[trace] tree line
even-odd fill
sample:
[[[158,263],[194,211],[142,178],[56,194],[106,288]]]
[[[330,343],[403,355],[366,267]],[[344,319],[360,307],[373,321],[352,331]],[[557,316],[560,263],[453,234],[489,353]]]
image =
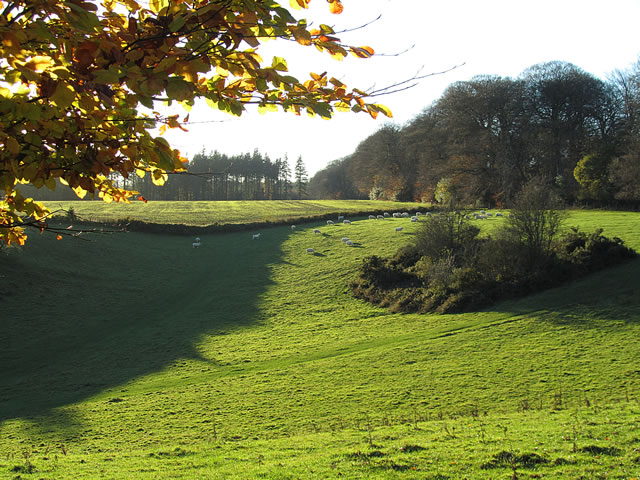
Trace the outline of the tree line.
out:
[[[405,126],[386,124],[360,144],[353,154],[331,163],[310,180],[309,191],[314,198],[364,198],[409,201],[414,200],[464,205],[508,206],[530,178],[543,177],[556,187],[567,203],[597,206],[639,207],[640,202],[640,61],[627,70],[616,70],[605,82],[569,63],[556,61],[531,66],[517,78],[481,76],[451,84],[441,97]]]
[[[193,156],[183,172],[171,174],[169,180],[162,186],[154,184],[152,176],[145,173],[141,175],[133,174],[125,178],[120,175],[114,175],[114,183],[121,188],[136,191],[146,200],[198,201],[203,200],[260,200],[301,199],[307,196],[308,175],[303,159],[299,156],[292,170],[287,157],[271,160],[269,156],[258,151],[236,155],[227,155],[216,151],[208,152],[202,151]],[[38,189],[30,185],[23,185],[19,187],[23,194],[41,200],[77,200],[75,194],[69,189],[58,188],[54,190]]]

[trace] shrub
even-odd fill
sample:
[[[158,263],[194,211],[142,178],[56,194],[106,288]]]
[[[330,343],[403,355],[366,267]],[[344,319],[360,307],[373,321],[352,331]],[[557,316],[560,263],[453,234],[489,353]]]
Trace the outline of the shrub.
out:
[[[429,216],[417,233],[414,245],[415,250],[423,257],[435,259],[445,256],[452,255],[458,265],[462,257],[470,252],[479,233],[480,229],[469,222],[461,213],[453,212],[446,212],[437,216]]]
[[[561,238],[552,243],[536,263],[531,264],[530,245],[508,232],[499,232],[495,238],[477,238],[478,229],[463,222],[451,221],[455,216],[451,215],[427,221],[414,244],[401,248],[393,258],[368,257],[363,263],[351,288],[355,296],[398,312],[431,312],[446,313],[467,311],[484,307],[500,299],[525,295],[554,286],[593,271],[636,256],[634,251],[626,247],[620,239],[603,237],[601,228],[588,235],[574,228]]]

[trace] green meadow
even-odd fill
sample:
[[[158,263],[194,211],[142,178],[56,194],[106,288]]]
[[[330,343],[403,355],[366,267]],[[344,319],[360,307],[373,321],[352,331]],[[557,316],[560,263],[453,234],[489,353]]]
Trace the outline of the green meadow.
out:
[[[45,202],[50,209],[63,216],[71,207],[79,218],[89,221],[102,222],[107,221],[134,220],[153,223],[172,224],[182,224],[196,226],[204,226],[214,224],[247,224],[252,223],[294,221],[300,218],[330,215],[352,215],[385,210],[394,211],[401,209],[415,209],[422,206],[412,203],[406,203],[375,201],[334,200],[242,201],[218,201],[214,202],[202,201],[185,202],[157,201],[145,203],[138,200],[134,200],[129,203],[115,203],[106,207],[103,201],[71,201]]]
[[[406,219],[354,217],[352,224],[327,225],[324,221],[235,233],[200,235],[201,247],[192,249],[193,236],[130,233],[96,234],[56,241],[54,235],[32,233],[25,247],[0,250],[0,478],[67,479],[212,479],[503,479],[547,478],[558,479],[640,479],[640,259],[594,274],[579,281],[524,298],[501,302],[477,313],[453,315],[394,314],[351,297],[347,287],[360,261],[368,255],[389,255],[411,239],[419,225]],[[259,221],[365,211],[373,207],[355,202],[297,202],[287,211],[267,212],[279,202],[225,202],[188,204],[155,202],[134,204],[145,215],[94,202],[72,203],[76,214],[94,219],[131,218],[198,225],[242,219]],[[621,237],[631,248],[640,249],[640,213],[572,210],[567,223],[588,231],[603,227],[605,235]],[[494,217],[481,222],[488,232],[503,220]],[[408,206],[374,204],[376,210],[397,211]],[[341,237],[352,239],[354,247],[345,246]],[[88,204],[96,213],[82,210]]]

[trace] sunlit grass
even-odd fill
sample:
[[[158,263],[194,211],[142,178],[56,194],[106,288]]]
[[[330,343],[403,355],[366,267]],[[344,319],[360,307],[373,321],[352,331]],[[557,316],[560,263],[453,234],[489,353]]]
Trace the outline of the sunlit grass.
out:
[[[640,441],[634,427],[638,412],[638,370],[640,322],[640,265],[637,261],[531,297],[500,303],[479,313],[446,316],[393,314],[350,297],[347,286],[357,264],[368,254],[390,255],[418,228],[406,219],[360,220],[350,225],[306,224],[293,231],[289,227],[263,228],[260,240],[251,240],[251,232],[203,236],[200,249],[191,248],[191,238],[130,233],[94,237],[91,242],[32,235],[25,248],[2,253],[2,368],[0,372],[0,478],[29,474],[20,469],[31,463],[42,478],[511,478],[512,467],[480,468],[501,452],[538,453],[550,462],[518,471],[558,478],[632,477],[637,474]],[[618,235],[634,248],[640,248],[640,214],[572,211],[569,222],[589,231],[602,226],[606,235]],[[619,449],[619,455],[594,455],[579,449],[593,445]],[[481,224],[487,227],[503,220],[492,218]],[[340,239],[346,236],[356,244],[349,248]],[[393,233],[396,224],[404,227],[403,233]]]
[[[191,201],[187,202],[161,201],[121,203],[106,204],[101,201],[72,201],[44,202],[53,211],[58,209],[61,216],[72,207],[77,216],[88,221],[108,221],[135,220],[154,223],[181,224],[202,226],[216,224],[238,224],[264,222],[279,222],[314,216],[360,214],[388,209],[390,212],[408,209],[414,210],[425,206],[419,204],[375,201],[308,200],[296,201],[276,200],[278,201]]]

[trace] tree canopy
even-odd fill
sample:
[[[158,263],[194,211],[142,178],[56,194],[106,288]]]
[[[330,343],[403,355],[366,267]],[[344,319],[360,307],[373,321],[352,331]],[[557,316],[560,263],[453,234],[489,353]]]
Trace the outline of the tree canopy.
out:
[[[280,38],[323,51],[340,60],[350,54],[365,59],[375,54],[370,46],[349,46],[342,43],[333,28],[324,24],[312,29],[304,19],[295,19],[289,9],[271,0],[127,0],[71,0],[56,2],[48,0],[0,0],[0,189],[0,239],[7,244],[22,244],[26,241],[25,224],[45,229],[49,211],[44,205],[24,197],[16,187],[23,184],[54,189],[59,182],[69,187],[81,198],[88,194],[109,201],[129,201],[137,193],[122,187],[116,177],[149,176],[157,186],[166,182],[168,172],[183,171],[187,160],[163,138],[152,133],[153,129],[182,128],[188,117],[179,118],[202,98],[213,108],[240,116],[251,103],[263,112],[281,109],[299,115],[303,113],[329,118],[335,110],[391,115],[386,107],[367,101],[367,92],[349,87],[326,73],[312,73],[304,81],[288,74],[287,60],[278,56],[263,61],[257,50],[267,39]],[[340,0],[327,0],[330,11],[339,15],[344,7]],[[306,8],[311,0],[289,0],[291,9]],[[179,114],[170,109],[180,105]]]
[[[362,142],[352,154],[320,171],[309,183],[316,197],[345,198],[375,198],[436,202],[441,205],[507,207],[512,205],[521,189],[531,178],[544,177],[553,184],[567,204],[636,208],[640,206],[640,69],[640,61],[627,71],[618,71],[610,79],[602,80],[569,63],[556,61],[533,65],[516,78],[485,75],[451,84],[441,96],[412,121],[402,126],[384,125]]]

